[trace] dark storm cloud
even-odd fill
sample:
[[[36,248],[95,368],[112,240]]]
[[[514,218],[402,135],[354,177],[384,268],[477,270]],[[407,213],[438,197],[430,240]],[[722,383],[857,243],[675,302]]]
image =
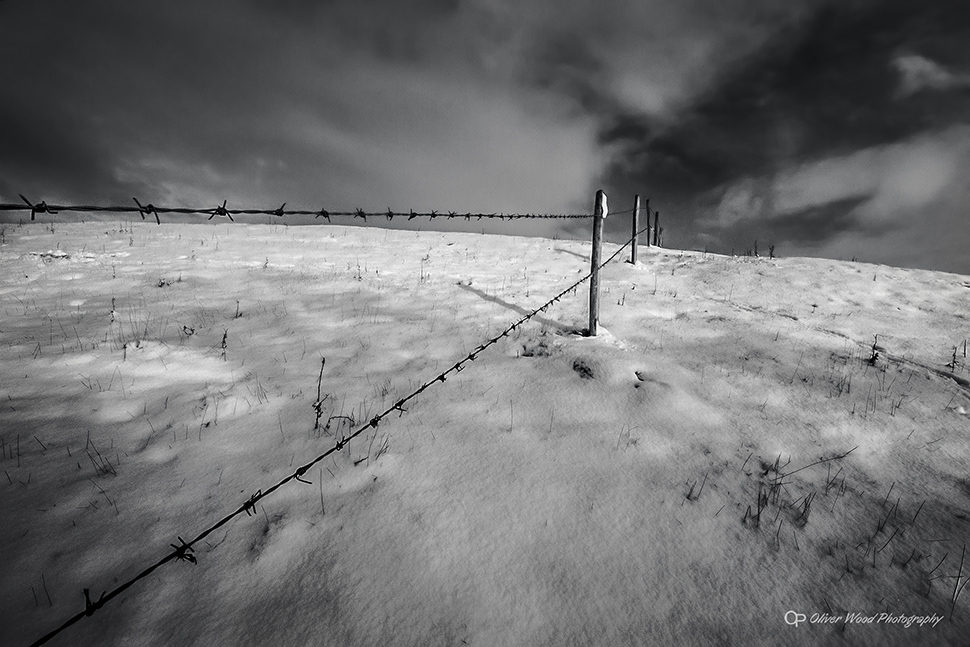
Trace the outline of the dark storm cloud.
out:
[[[833,3],[822,7],[808,19],[787,24],[756,51],[725,71],[672,122],[657,125],[641,115],[617,114],[602,127],[600,140],[621,150],[605,175],[613,186],[622,187],[648,183],[652,194],[678,214],[677,235],[671,237],[681,244],[700,244],[691,233],[708,226],[708,240],[720,240],[722,249],[747,244],[760,234],[794,242],[838,236],[840,232],[859,229],[858,208],[866,201],[848,192],[780,214],[773,177],[809,163],[902,142],[967,121],[970,105],[966,74],[950,70],[970,70],[970,13],[958,2],[897,2]],[[728,218],[722,231],[717,231],[718,220],[707,217],[733,188],[757,178],[747,200],[748,218]],[[870,185],[864,198],[874,196],[878,187]]]
[[[196,204],[228,196],[234,202],[275,204],[280,200],[344,207],[565,211],[575,197],[584,194],[601,161],[596,152],[592,121],[575,113],[565,119],[552,87],[546,92],[521,86],[515,18],[505,10],[434,0],[413,3],[333,2],[69,2],[6,3],[0,11],[0,73],[4,79],[4,146],[0,148],[0,199],[8,201],[22,192],[37,200],[102,201],[135,194],[147,200]]]
[[[4,115],[4,130],[20,132],[0,155],[5,181],[4,196],[16,186],[32,193],[51,191],[77,198],[105,198],[105,194],[145,189],[141,181],[122,177],[125,160],[138,159],[147,152],[180,153],[191,151],[227,161],[257,133],[243,135],[232,125],[241,113],[232,106],[241,101],[258,106],[261,91],[271,90],[272,78],[246,50],[247,39],[219,34],[239,26],[222,22],[205,10],[185,11],[177,15],[143,6],[139,12],[132,4],[78,3],[51,2],[38,13],[37,6],[14,2],[3,8],[2,72],[17,89],[2,101],[13,114]],[[242,74],[237,66],[243,66],[250,72]]]
[[[729,249],[718,248],[719,252],[741,254],[753,247],[753,241],[761,240],[760,253],[766,253],[769,245],[783,241],[785,254],[791,254],[791,245],[804,246],[813,246],[822,241],[834,238],[833,234],[849,232],[869,236],[882,233],[891,228],[885,223],[878,225],[859,222],[854,216],[852,211],[867,201],[870,196],[859,196],[850,198],[843,198],[801,208],[773,219],[769,228],[762,222],[744,222],[734,228],[733,243]],[[779,247],[778,254],[783,252]]]
[[[98,199],[137,191],[148,199],[276,195],[355,200],[379,187],[375,200],[412,202],[433,190],[445,204],[467,197],[487,209],[568,209],[586,203],[604,154],[595,148],[594,132],[602,120],[632,101],[654,111],[685,92],[681,84],[697,61],[682,65],[700,45],[714,40],[712,23],[735,24],[711,9],[723,3],[696,1],[671,6],[651,2],[535,3],[513,8],[500,3],[427,0],[411,3],[285,0],[278,2],[60,2],[7,4],[0,15],[0,71],[17,94],[4,126],[21,135],[0,151],[1,198],[20,191],[49,198]]]
[[[0,153],[0,196],[15,197],[18,192],[31,192],[33,185],[21,186],[16,183],[15,178],[56,178],[66,194],[85,191],[111,184],[113,180],[110,163],[106,163],[107,151],[102,151],[99,143],[85,136],[85,125],[82,120],[72,120],[43,104],[20,107],[16,103],[26,103],[14,99],[0,104],[0,119],[4,132],[3,153]]]
[[[127,1],[0,3],[0,75],[3,79],[0,201],[12,201],[21,192],[36,200],[129,201],[132,195],[156,202],[199,205],[228,198],[237,204],[420,209],[504,211],[589,211],[595,188],[607,188],[613,208],[624,208],[638,191],[664,212],[669,244],[729,247],[754,235],[822,247],[840,233],[883,232],[901,222],[889,204],[930,213],[928,204],[941,206],[952,221],[956,179],[944,170],[970,158],[970,132],[957,128],[970,106],[969,16],[954,2],[717,0],[500,3],[492,0],[421,0],[411,3],[291,0]],[[614,218],[607,228],[618,235],[627,228]]]
[[[858,222],[852,215],[853,210],[868,200],[868,195],[844,198],[802,208],[787,214],[772,221],[770,231],[772,240],[781,240],[792,243],[814,245],[831,238],[833,231],[857,231],[870,234],[878,232],[874,226]],[[752,241],[764,233],[752,228],[739,238],[750,246]],[[737,248],[738,254],[743,250]],[[767,247],[763,244],[762,251]]]
[[[607,72],[605,63],[571,33],[549,33],[528,44],[525,56],[531,63],[523,72],[523,80],[527,83],[556,94],[568,97],[575,102],[575,108],[585,113],[597,114],[615,109],[614,98],[604,90],[602,80]]]

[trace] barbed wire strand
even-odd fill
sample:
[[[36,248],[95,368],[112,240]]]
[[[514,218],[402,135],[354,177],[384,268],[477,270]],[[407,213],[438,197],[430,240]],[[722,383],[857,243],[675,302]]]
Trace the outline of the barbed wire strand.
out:
[[[133,197],[134,206],[122,205],[71,205],[49,204],[45,201],[34,203],[20,193],[23,203],[0,203],[0,211],[29,211],[33,222],[38,214],[56,214],[65,212],[92,213],[139,214],[144,221],[149,215],[154,217],[157,224],[161,224],[160,214],[207,215],[210,221],[216,216],[225,217],[232,221],[234,215],[305,216],[323,217],[329,222],[332,217],[351,217],[355,219],[384,218],[390,221],[396,218],[406,218],[410,221],[416,218],[443,219],[447,220],[462,219],[466,221],[488,219],[515,220],[522,219],[591,219],[593,214],[483,213],[460,212],[451,211],[441,212],[433,210],[428,212],[394,211],[389,208],[382,212],[367,212],[362,209],[330,211],[326,209],[313,210],[299,209],[286,209],[286,203],[275,209],[243,208],[229,208],[225,199],[221,205],[208,208],[174,207],[157,206],[151,203],[145,204]],[[633,213],[633,209],[611,212],[615,214]]]
[[[436,383],[444,383],[450,374],[462,371],[466,363],[475,361],[479,354],[509,335],[520,326],[556,303],[568,293],[575,290],[592,276],[591,271],[543,304],[514,322],[502,332],[482,343],[453,365],[393,404],[349,435],[341,438],[331,447],[265,490],[259,489],[237,508],[187,542],[178,536],[179,545],[171,544],[172,551],[128,580],[109,591],[102,593],[95,602],[91,600],[89,589],[83,589],[85,608],[34,642],[32,646],[41,645],[84,618],[92,615],[110,601],[139,581],[147,577],[160,567],[174,560],[186,561],[195,564],[194,546],[236,517],[245,513],[248,517],[254,514],[256,504],[291,481],[296,480],[302,483],[311,483],[302,478],[310,468],[342,449],[351,441],[369,429],[376,429],[382,421],[396,411],[401,415],[406,412],[405,405]],[[640,235],[650,229],[646,227],[640,230],[596,268],[601,269],[611,262]]]

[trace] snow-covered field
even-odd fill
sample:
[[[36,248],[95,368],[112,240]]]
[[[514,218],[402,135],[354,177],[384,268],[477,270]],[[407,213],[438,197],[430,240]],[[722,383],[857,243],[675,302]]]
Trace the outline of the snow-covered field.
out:
[[[260,502],[254,516],[239,516],[196,548],[198,563],[172,562],[54,639],[60,645],[329,645],[960,644],[970,627],[970,560],[962,556],[970,535],[970,391],[963,343],[970,335],[970,276],[805,258],[743,258],[642,247],[639,266],[617,260],[604,270],[600,337],[582,338],[588,297],[585,285],[448,379],[314,469]],[[101,224],[5,225],[0,256],[0,547],[0,645],[29,643],[84,608],[83,590],[108,591],[291,471],[589,271],[589,242],[329,226]],[[317,381],[324,357],[322,428],[314,430]]]

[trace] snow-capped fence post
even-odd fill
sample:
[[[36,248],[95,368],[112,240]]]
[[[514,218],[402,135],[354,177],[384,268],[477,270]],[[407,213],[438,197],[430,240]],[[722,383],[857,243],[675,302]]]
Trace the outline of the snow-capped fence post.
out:
[[[601,262],[601,248],[603,227],[604,221],[608,214],[607,197],[603,190],[597,190],[595,198],[594,209],[592,243],[589,312],[588,336],[596,336],[599,314],[599,266]]]
[[[638,247],[639,218],[640,204],[640,198],[639,194],[635,194],[632,218],[632,229],[631,258],[630,262],[635,265],[637,263]]]
[[[660,212],[656,211],[654,219],[654,237],[653,244],[656,246],[660,246],[659,240],[660,230],[659,222]]]

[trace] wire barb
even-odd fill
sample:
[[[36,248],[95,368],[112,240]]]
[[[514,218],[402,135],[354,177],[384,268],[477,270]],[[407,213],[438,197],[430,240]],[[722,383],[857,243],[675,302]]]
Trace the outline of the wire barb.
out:
[[[231,212],[226,208],[227,200],[224,200],[222,205],[214,208],[208,211],[210,214],[208,220],[212,220],[213,217],[218,216],[223,216],[228,217],[229,220],[234,222]]]
[[[193,564],[197,564],[197,560],[193,552],[192,544],[187,544],[180,536],[176,538],[179,540],[179,545],[171,544],[170,545],[175,551],[174,555],[176,559],[187,561]]]
[[[41,214],[45,213],[54,214],[58,212],[47,205],[45,201],[35,204],[31,203],[26,197],[21,194],[18,194],[21,199],[25,202],[30,209],[31,213],[31,221],[35,220],[36,214],[40,213]]]
[[[97,601],[93,603],[90,598],[90,591],[87,587],[83,589],[83,594],[85,598],[85,606],[84,615],[90,617],[99,609],[104,605],[106,592],[102,592]]]
[[[262,490],[258,490],[243,504],[242,508],[246,513],[248,517],[254,514],[255,505],[263,495],[262,494]]]
[[[140,203],[138,199],[133,197],[133,199],[137,206],[142,219],[145,220],[146,215],[153,215],[156,221],[156,224],[160,225],[160,219],[157,211],[153,204],[143,205]]]

